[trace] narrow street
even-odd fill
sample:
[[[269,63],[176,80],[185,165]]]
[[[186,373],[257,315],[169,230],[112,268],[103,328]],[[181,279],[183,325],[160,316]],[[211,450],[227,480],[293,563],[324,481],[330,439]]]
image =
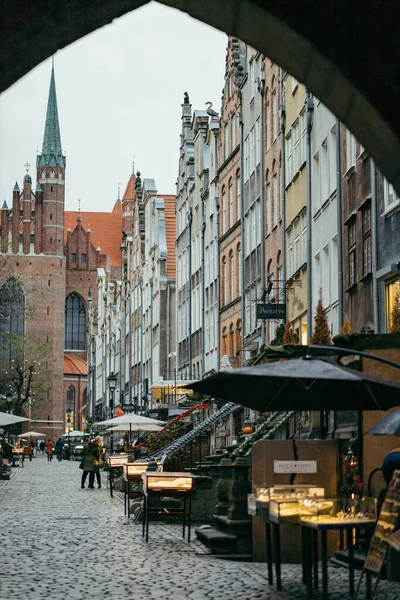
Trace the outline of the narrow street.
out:
[[[141,536],[141,525],[130,522],[124,517],[121,496],[117,491],[113,500],[109,497],[104,473],[102,489],[80,489],[80,472],[77,462],[48,462],[46,456],[36,456],[32,462],[26,461],[23,467],[13,469],[10,481],[0,481],[1,572],[0,581],[0,600],[42,600],[47,597],[53,600],[84,600],[110,598],[114,600],[145,599],[244,600],[302,600],[306,597],[301,581],[300,566],[284,566],[283,571],[283,591],[279,593],[267,584],[265,564],[221,560],[207,554],[203,546],[194,538],[190,545],[181,539],[181,526],[151,523],[149,543],[145,543]],[[330,568],[330,599],[335,600],[347,600],[347,572],[341,569]],[[400,597],[400,585],[380,582],[377,596],[378,600],[394,600]]]

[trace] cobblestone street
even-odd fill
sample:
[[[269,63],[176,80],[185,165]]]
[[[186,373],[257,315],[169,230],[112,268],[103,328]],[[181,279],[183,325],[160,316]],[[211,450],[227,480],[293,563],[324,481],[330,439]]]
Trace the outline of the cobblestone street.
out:
[[[248,599],[281,600],[305,600],[306,595],[303,588],[299,566],[283,566],[283,591],[279,593],[267,583],[265,564],[221,560],[207,554],[203,546],[194,538],[190,545],[181,539],[181,526],[151,523],[149,543],[145,543],[141,536],[141,525],[129,521],[124,516],[121,494],[116,491],[114,499],[110,498],[103,472],[103,488],[93,490],[80,488],[80,472],[77,462],[48,462],[45,456],[38,456],[24,466],[13,469],[10,481],[0,481],[0,510],[1,550],[0,600],[22,599],[27,600],[82,600],[110,598],[114,600],[145,599],[242,600]],[[347,571],[330,567],[329,577],[330,599],[335,600],[348,600]],[[400,597],[400,584],[379,583],[377,597],[381,600],[395,600]]]

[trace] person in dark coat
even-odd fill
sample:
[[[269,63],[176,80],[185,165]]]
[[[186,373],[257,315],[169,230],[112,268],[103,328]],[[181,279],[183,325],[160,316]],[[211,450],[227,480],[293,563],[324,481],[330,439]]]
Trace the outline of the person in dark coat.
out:
[[[392,477],[395,470],[400,470],[400,448],[395,448],[388,453],[387,453],[383,460],[382,465],[382,472],[386,485],[389,485]]]
[[[99,466],[101,454],[101,450],[100,446],[96,440],[90,440],[88,445],[83,457],[82,462],[83,471],[81,481],[81,488],[84,488],[87,476],[89,473],[89,483],[88,488],[94,489],[94,478]]]
[[[59,437],[55,445],[55,447],[54,452],[57,457],[57,460],[60,461],[62,460],[62,455],[64,447],[64,443],[61,437]]]

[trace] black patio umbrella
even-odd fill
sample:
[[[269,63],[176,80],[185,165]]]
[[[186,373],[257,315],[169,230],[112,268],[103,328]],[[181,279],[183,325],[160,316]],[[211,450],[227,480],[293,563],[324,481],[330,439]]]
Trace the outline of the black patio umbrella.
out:
[[[400,435],[400,411],[396,411],[387,415],[377,422],[372,428],[367,431],[368,434],[377,435]]]
[[[217,373],[208,378],[186,385],[189,389],[228,401],[234,402],[261,412],[269,411],[328,410],[385,410],[400,405],[400,384],[376,378],[353,370],[347,369],[314,357],[307,356],[302,358],[273,362],[257,366],[241,368]]]

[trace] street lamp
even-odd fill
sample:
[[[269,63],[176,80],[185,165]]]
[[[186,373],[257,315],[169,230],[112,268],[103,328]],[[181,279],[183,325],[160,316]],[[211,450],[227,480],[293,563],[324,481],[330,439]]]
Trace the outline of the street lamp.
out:
[[[110,392],[109,408],[110,412],[110,418],[114,418],[114,394],[116,386],[117,381],[117,377],[112,371],[107,379]],[[113,432],[111,432],[110,439],[110,453],[113,454],[114,448]]]
[[[68,408],[66,412],[67,412],[67,418],[68,436],[68,460],[70,460],[71,449],[70,440],[70,434],[71,416],[71,408]]]

